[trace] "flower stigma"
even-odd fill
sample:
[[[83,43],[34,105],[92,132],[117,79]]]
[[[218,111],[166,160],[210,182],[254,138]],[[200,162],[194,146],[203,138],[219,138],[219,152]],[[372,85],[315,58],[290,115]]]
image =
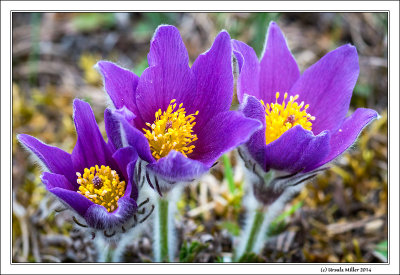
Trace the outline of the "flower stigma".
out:
[[[148,129],[143,128],[145,135],[148,140],[152,154],[157,160],[167,155],[172,149],[181,152],[186,158],[188,154],[192,153],[195,146],[190,144],[198,139],[196,134],[193,134],[193,128],[196,123],[194,121],[199,112],[197,110],[194,114],[186,115],[185,108],[182,108],[183,104],[181,102],[176,110],[177,105],[174,99],[170,101],[167,110],[163,112],[160,108],[155,114],[155,120],[153,124],[147,123],[145,124],[150,128]]]
[[[279,91],[275,95],[276,99],[275,103],[265,104],[261,99],[261,102],[265,109],[266,123],[266,130],[265,134],[266,140],[266,145],[274,141],[279,138],[282,134],[293,127],[297,125],[301,125],[305,129],[311,131],[312,127],[312,121],[316,118],[305,111],[309,108],[308,104],[304,106],[304,100],[299,105],[296,101],[299,97],[299,95],[291,96],[290,95],[289,102],[285,102],[288,96],[287,92],[284,94],[284,98],[282,103],[278,103],[278,99],[280,95]]]
[[[102,165],[99,169],[99,165],[95,165],[95,167],[85,168],[82,176],[78,171],[76,174],[78,178],[76,183],[80,184],[78,192],[93,202],[106,208],[108,212],[113,212],[118,206],[118,200],[124,195],[126,186],[125,181],[121,181],[117,172],[113,170],[108,166]]]

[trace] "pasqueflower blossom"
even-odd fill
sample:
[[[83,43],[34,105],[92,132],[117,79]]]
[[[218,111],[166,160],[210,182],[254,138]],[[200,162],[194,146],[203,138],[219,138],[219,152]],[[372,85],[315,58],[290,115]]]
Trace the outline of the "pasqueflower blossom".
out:
[[[344,45],[330,52],[309,68],[301,76],[296,62],[289,49],[281,31],[276,23],[272,22],[269,27],[264,53],[260,62],[252,48],[240,41],[232,40],[234,54],[237,59],[239,68],[238,87],[238,98],[241,105],[241,110],[246,117],[257,119],[264,126],[252,135],[248,142],[240,148],[240,152],[249,168],[264,178],[266,172],[275,171],[278,176],[272,180],[300,182],[317,171],[323,166],[336,158],[352,145],[363,128],[374,119],[378,117],[377,112],[371,109],[359,108],[351,115],[346,117],[349,107],[351,96],[359,74],[358,54],[355,47],[350,45]]]
[[[90,105],[80,100],[76,99],[73,104],[74,108],[74,119],[77,135],[77,142],[71,154],[56,147],[47,145],[31,136],[23,134],[18,135],[18,139],[24,147],[29,150],[42,166],[44,170],[41,179],[47,190],[59,198],[61,202],[78,214],[78,218],[73,216],[74,222],[83,227],[88,227],[94,230],[100,230],[107,238],[123,232],[136,223],[134,217],[137,210],[138,188],[133,179],[137,155],[136,150],[130,146],[122,148],[122,142],[119,132],[115,130],[114,121],[108,112],[105,113],[106,131],[109,139],[108,143],[105,142],[98,127]]]
[[[98,69],[103,75],[105,88],[120,117],[129,117],[121,120],[127,142],[137,149],[141,162],[136,169],[140,179],[146,180],[160,193],[168,190],[177,182],[188,182],[192,181],[207,171],[223,153],[245,142],[261,125],[257,120],[247,118],[239,111],[229,111],[233,94],[233,77],[231,61],[232,51],[229,34],[225,31],[219,33],[210,49],[198,57],[190,68],[188,54],[179,32],[175,27],[162,25],[157,29],[152,39],[148,56],[149,67],[144,71],[140,78],[133,73],[110,62],[102,61],[98,63]]]

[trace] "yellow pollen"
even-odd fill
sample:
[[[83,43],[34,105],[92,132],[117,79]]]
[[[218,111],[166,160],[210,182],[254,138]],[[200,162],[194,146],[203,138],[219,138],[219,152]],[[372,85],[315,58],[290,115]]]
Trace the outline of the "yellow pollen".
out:
[[[79,189],[77,192],[83,195],[93,202],[106,208],[108,212],[113,212],[118,206],[118,201],[120,197],[124,194],[126,185],[124,181],[120,181],[119,175],[113,170],[108,166],[102,165],[100,168],[97,164],[95,167],[85,168],[83,175],[77,172],[76,174],[78,178],[77,181],[79,185],[80,183]]]
[[[312,130],[312,121],[316,119],[305,111],[309,108],[308,104],[304,106],[303,100],[299,105],[296,101],[300,95],[290,96],[288,103],[285,102],[288,96],[287,92],[284,94],[284,98],[282,103],[278,103],[278,99],[280,96],[279,92],[277,92],[275,97],[276,97],[275,103],[266,104],[266,106],[262,100],[261,101],[265,109],[266,119],[266,130],[265,134],[266,138],[266,145],[274,141],[279,138],[282,134],[293,127],[297,125],[301,125],[304,129],[308,130]]]
[[[192,153],[195,146],[190,144],[197,140],[197,135],[193,133],[193,128],[196,123],[194,121],[199,112],[197,111],[193,114],[187,115],[182,103],[181,102],[176,110],[177,105],[174,99],[170,101],[167,111],[162,112],[160,108],[155,114],[155,120],[153,124],[147,123],[148,129],[143,129],[148,140],[152,154],[157,160],[167,155],[172,149],[181,152],[186,158],[188,154]]]

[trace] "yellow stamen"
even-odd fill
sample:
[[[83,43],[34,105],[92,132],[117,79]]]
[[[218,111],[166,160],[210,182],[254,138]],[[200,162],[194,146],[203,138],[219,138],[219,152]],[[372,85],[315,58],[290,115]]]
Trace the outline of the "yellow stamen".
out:
[[[116,171],[112,170],[109,166],[104,166],[103,164],[100,168],[97,164],[95,167],[85,168],[83,175],[77,172],[76,174],[78,178],[77,181],[79,185],[80,183],[79,189],[77,192],[83,195],[93,202],[106,208],[108,212],[113,212],[118,206],[118,201],[120,197],[124,194],[125,190],[125,181],[120,181],[119,176]],[[121,194],[117,197],[116,194]]]
[[[155,120],[153,124],[147,123],[148,129],[143,129],[148,140],[152,154],[157,159],[159,159],[166,156],[171,150],[175,150],[181,152],[186,158],[188,154],[192,153],[195,146],[190,144],[197,140],[197,135],[193,133],[193,128],[196,123],[194,121],[199,112],[197,110],[194,114],[186,115],[185,108],[182,108],[183,103],[179,104],[178,109],[176,109],[177,105],[174,98],[170,103],[166,111],[162,112],[160,108],[155,114]]]
[[[290,95],[289,102],[285,102],[288,96],[287,92],[284,94],[284,98],[282,103],[278,103],[278,99],[280,95],[278,91],[275,95],[276,99],[275,103],[265,104],[261,99],[261,102],[265,108],[266,118],[266,130],[265,134],[266,138],[266,145],[274,141],[279,138],[282,134],[291,128],[297,125],[301,125],[304,129],[308,130],[312,130],[312,123],[311,121],[315,120],[315,117],[310,115],[306,111],[309,106],[308,104],[304,106],[304,102],[301,102],[300,105],[295,101],[299,98],[299,95],[291,96]]]

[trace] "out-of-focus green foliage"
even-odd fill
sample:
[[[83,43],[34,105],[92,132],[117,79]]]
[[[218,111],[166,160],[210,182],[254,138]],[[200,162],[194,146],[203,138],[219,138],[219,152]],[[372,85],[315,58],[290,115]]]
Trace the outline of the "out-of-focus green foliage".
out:
[[[225,172],[225,177],[227,180],[228,185],[230,193],[233,194],[234,194],[235,190],[235,187],[234,182],[232,169],[229,157],[225,154],[222,156]]]
[[[280,233],[285,228],[286,224],[285,219],[289,218],[291,216],[303,206],[303,201],[299,201],[291,206],[288,210],[285,211],[276,218],[270,225],[267,235],[270,236],[276,235]]]
[[[388,258],[388,241],[386,240],[381,242],[376,245],[375,252],[379,254],[383,257],[386,262]]]
[[[262,263],[266,261],[263,258],[256,254],[252,252],[248,253],[246,253],[242,255],[238,261],[240,263]]]
[[[179,257],[179,262],[183,263],[194,262],[194,260],[199,253],[204,250],[208,247],[208,244],[204,244],[196,241],[192,242],[189,246],[185,240],[180,250]]]
[[[142,13],[142,19],[134,26],[133,30],[133,34],[136,38],[145,39],[149,39],[152,35],[157,27],[162,24],[170,24],[175,25],[180,17],[180,13],[159,13],[149,12],[147,13]]]
[[[103,13],[80,13],[73,17],[72,23],[74,24],[75,28],[79,30],[80,31],[87,31],[85,32],[93,31],[99,29],[108,29],[112,27],[116,24],[116,18],[114,13],[110,13],[107,12]]]
[[[240,228],[238,224],[230,221],[224,221],[221,223],[221,227],[228,230],[228,232],[232,234],[234,236],[239,236],[240,232]]]
[[[216,23],[218,28],[223,29],[227,29],[232,38],[242,40],[244,40],[241,38],[245,37],[248,44],[252,46],[258,56],[261,56],[264,46],[265,38],[267,33],[268,25],[270,21],[276,21],[279,19],[280,13],[252,13],[247,17],[241,17],[241,14],[236,14],[234,18],[227,17],[225,13],[216,13]]]

